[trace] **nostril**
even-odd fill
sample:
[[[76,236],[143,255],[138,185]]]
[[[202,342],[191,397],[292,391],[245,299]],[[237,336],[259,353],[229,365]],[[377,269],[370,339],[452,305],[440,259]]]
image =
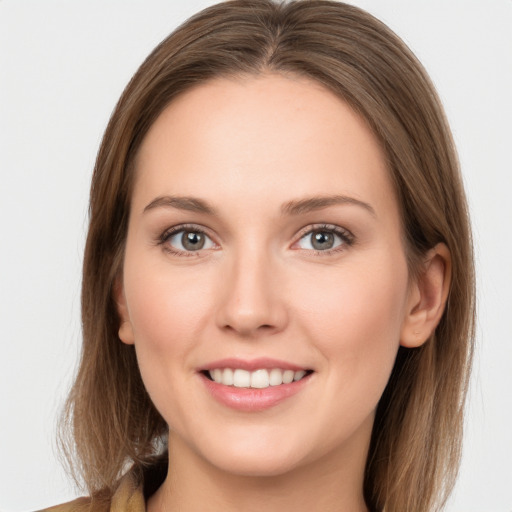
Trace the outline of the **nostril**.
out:
[[[227,331],[231,331],[239,334],[245,337],[249,337],[256,336],[263,333],[270,334],[278,328],[271,324],[265,324],[253,326],[249,324],[245,324],[241,322],[237,324],[227,324],[223,326],[223,330]]]

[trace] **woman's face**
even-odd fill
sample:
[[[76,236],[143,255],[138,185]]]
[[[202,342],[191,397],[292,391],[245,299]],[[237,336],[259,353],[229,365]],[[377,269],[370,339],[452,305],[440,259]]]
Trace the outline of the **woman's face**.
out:
[[[142,377],[153,402],[169,425],[171,452],[186,453],[220,469],[244,475],[275,475],[331,458],[350,467],[363,467],[376,406],[391,373],[411,299],[398,207],[380,146],[366,125],[343,101],[314,82],[274,75],[236,79],[217,79],[182,94],[163,112],[148,132],[138,154],[122,281],[117,294],[121,317],[120,338],[126,343],[134,343]]]

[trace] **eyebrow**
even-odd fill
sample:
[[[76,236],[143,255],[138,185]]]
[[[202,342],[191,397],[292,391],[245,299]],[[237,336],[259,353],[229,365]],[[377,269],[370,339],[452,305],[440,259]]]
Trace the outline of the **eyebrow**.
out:
[[[281,208],[282,215],[299,215],[323,209],[332,206],[349,204],[361,207],[368,211],[373,216],[377,216],[374,208],[369,204],[353,197],[341,195],[335,195],[331,196],[317,196],[286,202]],[[215,216],[217,211],[204,200],[198,198],[181,196],[159,196],[149,203],[144,209],[144,213],[159,207],[172,208]]]
[[[333,195],[331,196],[318,196],[297,200],[290,201],[284,204],[282,208],[282,213],[290,215],[298,215],[326,208],[332,206],[349,204],[361,207],[368,211],[372,216],[376,217],[376,213],[373,207],[369,204],[353,197],[341,195]]]
[[[144,209],[144,213],[151,210],[159,207],[174,208],[187,211],[212,215],[215,215],[215,210],[205,201],[197,198],[176,196],[159,196],[149,203]]]

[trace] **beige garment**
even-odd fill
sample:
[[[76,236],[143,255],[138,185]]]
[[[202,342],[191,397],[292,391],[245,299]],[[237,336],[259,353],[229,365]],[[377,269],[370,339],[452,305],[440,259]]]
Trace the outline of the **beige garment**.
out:
[[[101,500],[94,500],[85,497],[79,498],[70,502],[48,508],[39,512],[145,512],[146,508],[142,485],[137,485],[134,475],[130,472],[121,479],[118,487],[111,500],[107,501]]]

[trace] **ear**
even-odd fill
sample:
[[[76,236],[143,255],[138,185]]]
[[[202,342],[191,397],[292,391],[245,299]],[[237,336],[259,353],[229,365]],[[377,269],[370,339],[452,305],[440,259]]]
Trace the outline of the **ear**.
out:
[[[122,279],[122,276],[118,275],[114,281],[113,294],[120,322],[120,326],[118,331],[118,335],[121,341],[126,344],[133,345],[134,343],[134,334],[127,306]]]
[[[402,328],[400,342],[402,346],[410,348],[419,347],[428,340],[440,321],[444,311],[450,287],[451,277],[451,260],[450,251],[444,243],[440,243],[428,252],[418,275],[411,285],[406,312]]]

